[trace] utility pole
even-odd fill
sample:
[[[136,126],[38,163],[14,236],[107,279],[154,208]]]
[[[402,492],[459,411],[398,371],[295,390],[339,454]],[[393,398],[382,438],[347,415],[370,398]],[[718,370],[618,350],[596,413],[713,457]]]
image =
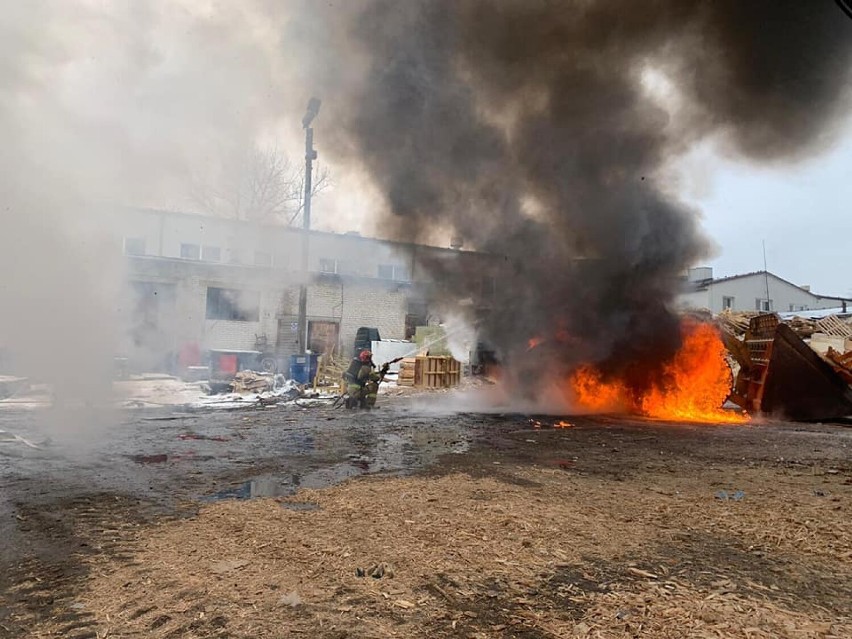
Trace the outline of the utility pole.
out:
[[[767,265],[766,250],[765,240],[763,240],[763,253],[764,267],[765,289],[767,304],[767,311],[772,311],[772,307],[769,290],[769,281]]]
[[[303,216],[302,249],[302,281],[300,289],[298,326],[299,336],[298,344],[300,353],[304,354],[307,349],[307,291],[309,272],[309,237],[311,210],[312,170],[313,162],[318,156],[313,147],[313,129],[310,124],[318,114],[321,102],[318,98],[312,97],[308,103],[307,110],[302,122],[305,133],[305,170]]]

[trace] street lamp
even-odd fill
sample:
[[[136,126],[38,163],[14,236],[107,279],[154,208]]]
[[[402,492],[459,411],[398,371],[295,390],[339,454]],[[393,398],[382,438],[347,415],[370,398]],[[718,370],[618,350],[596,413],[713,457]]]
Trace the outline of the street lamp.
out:
[[[300,288],[298,325],[299,335],[299,352],[304,354],[307,350],[307,321],[306,317],[307,303],[308,266],[310,218],[311,214],[312,168],[313,162],[317,157],[317,153],[313,148],[313,129],[310,125],[319,113],[321,100],[313,96],[308,103],[306,112],[302,120],[303,127],[305,131],[305,169],[302,242],[302,283]]]

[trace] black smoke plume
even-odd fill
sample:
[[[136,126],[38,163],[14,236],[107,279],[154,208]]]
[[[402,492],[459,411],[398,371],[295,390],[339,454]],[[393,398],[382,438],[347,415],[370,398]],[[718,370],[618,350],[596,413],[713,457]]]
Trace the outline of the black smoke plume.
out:
[[[566,368],[588,360],[641,384],[678,347],[677,319],[671,308],[681,272],[708,254],[709,246],[700,231],[697,212],[679,202],[660,170],[674,157],[711,135],[730,151],[759,162],[783,162],[803,158],[828,144],[847,103],[852,23],[831,0],[650,0],[646,2],[608,0],[378,0],[305,5],[301,35],[323,45],[314,73],[329,106],[325,125],[340,127],[333,145],[364,166],[385,197],[391,214],[382,221],[383,231],[416,241],[437,227],[450,228],[471,246],[501,258],[492,311],[482,318],[481,333],[511,359],[520,373],[557,364]],[[480,293],[483,274],[459,273],[449,266],[434,266],[447,292],[459,299]],[[527,352],[527,340],[534,335],[563,346]],[[655,76],[662,91],[652,92]]]

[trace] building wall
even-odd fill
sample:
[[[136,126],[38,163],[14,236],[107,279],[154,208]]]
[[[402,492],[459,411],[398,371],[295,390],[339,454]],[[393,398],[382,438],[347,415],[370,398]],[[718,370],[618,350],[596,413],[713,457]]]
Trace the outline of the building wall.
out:
[[[174,287],[167,338],[159,341],[169,347],[173,355],[190,350],[229,349],[254,350],[258,336],[265,336],[268,348],[285,357],[298,351],[297,319],[303,235],[298,229],[279,226],[261,226],[235,220],[150,210],[133,209],[126,211],[119,240],[127,247],[127,237],[144,244],[144,256],[127,256],[130,279],[137,282],[156,282]],[[478,253],[383,241],[354,234],[338,234],[312,231],[309,235],[309,277],[307,321],[333,322],[339,324],[339,352],[349,355],[359,326],[376,327],[385,339],[404,339],[410,303],[415,303],[419,315],[427,316],[435,310],[422,310],[440,287],[428,275],[439,262],[441,277],[477,277],[480,272],[493,280],[497,277],[487,269],[500,261]],[[260,293],[258,321],[206,319],[207,290],[210,286]],[[197,245],[201,250],[194,260],[181,253],[181,244]],[[204,255],[203,247],[218,247],[220,260],[213,262]],[[272,256],[272,264],[257,265],[254,253],[259,251]]]
[[[134,258],[129,262],[133,282],[158,282],[173,289],[171,320],[163,329],[169,334],[162,353],[145,360],[160,361],[170,352],[174,357],[183,350],[194,347],[200,352],[212,349],[254,350],[259,336],[265,336],[269,349],[285,357],[297,352],[299,334],[291,328],[298,320],[299,286],[283,272],[278,278],[263,269],[196,263],[187,261],[152,258]],[[316,275],[308,288],[307,321],[329,321],[339,324],[339,342],[337,352],[349,354],[357,329],[362,326],[377,327],[384,338],[404,339],[409,297],[417,293],[410,284],[377,279]],[[259,292],[258,321],[207,319],[207,287]]]
[[[706,290],[680,294],[679,301],[682,305],[697,308],[708,308],[714,313],[720,313],[724,308],[725,297],[733,298],[732,311],[753,311],[758,310],[757,300],[766,300],[766,278],[761,272],[756,274],[720,281],[715,281],[708,284]],[[769,290],[770,310],[780,312],[837,307],[840,303],[835,299],[823,298],[769,274]]]
[[[702,290],[700,291],[692,291],[687,293],[683,293],[678,296],[676,303],[679,308],[705,309],[705,308],[709,309],[711,305],[710,302],[710,290]]]

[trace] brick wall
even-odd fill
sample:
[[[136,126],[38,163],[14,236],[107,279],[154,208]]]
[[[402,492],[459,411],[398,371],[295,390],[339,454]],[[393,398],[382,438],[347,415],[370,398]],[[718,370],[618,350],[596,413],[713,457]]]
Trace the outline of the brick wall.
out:
[[[202,347],[206,349],[221,349],[252,350],[256,348],[257,336],[266,335],[269,350],[274,349],[278,325],[279,308],[281,303],[282,291],[274,291],[264,290],[260,295],[259,321],[204,320]],[[201,286],[202,308],[206,310],[206,294],[207,286]]]
[[[334,278],[321,279],[309,287],[307,312],[309,320],[323,320],[339,322],[340,328],[340,345],[343,353],[348,353],[352,346],[358,328],[364,326],[378,328],[382,337],[388,339],[404,339],[405,319],[407,311],[407,289],[394,284],[377,281],[353,280]]]

